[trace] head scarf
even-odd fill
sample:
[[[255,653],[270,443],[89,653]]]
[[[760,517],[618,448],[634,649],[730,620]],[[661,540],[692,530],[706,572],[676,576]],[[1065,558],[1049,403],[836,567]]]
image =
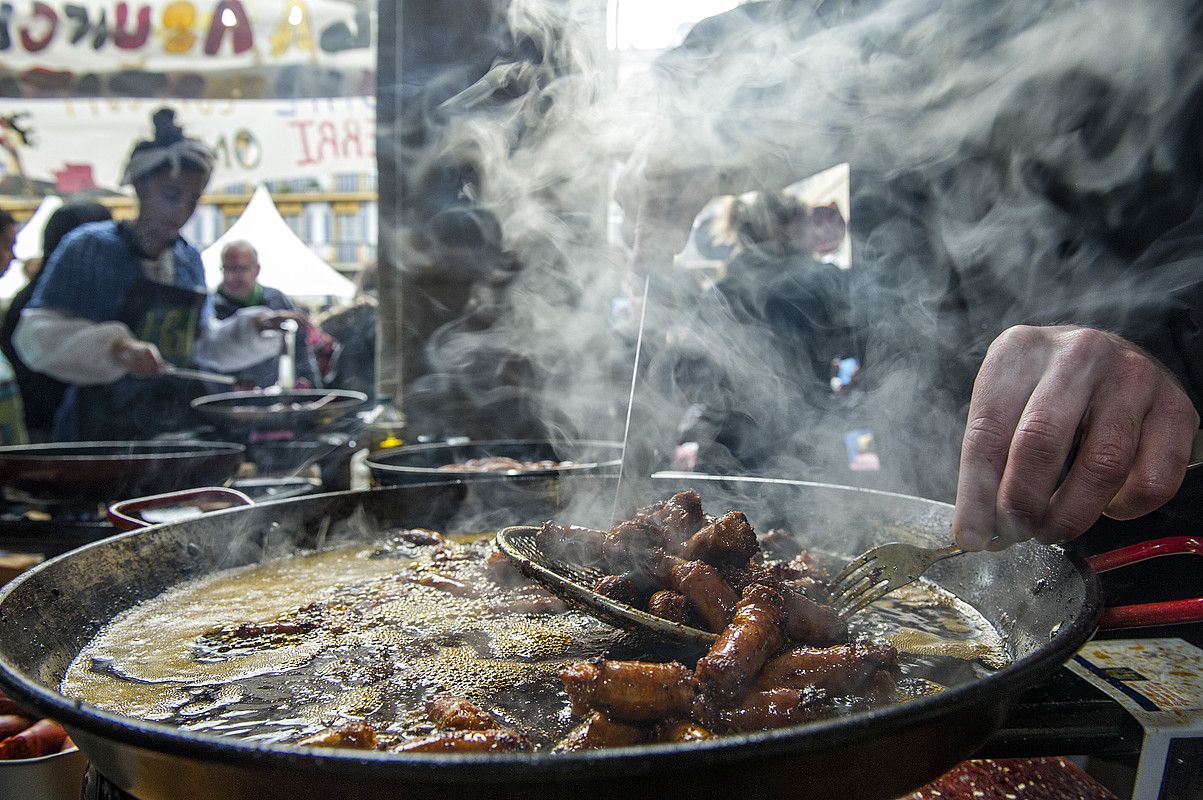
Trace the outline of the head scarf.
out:
[[[169,166],[172,175],[176,175],[185,164],[211,174],[216,158],[212,148],[199,140],[184,136],[183,131],[174,121],[174,111],[165,108],[156,111],[152,118],[155,130],[154,140],[139,142],[131,152],[122,181],[123,186],[131,184],[165,165]]]

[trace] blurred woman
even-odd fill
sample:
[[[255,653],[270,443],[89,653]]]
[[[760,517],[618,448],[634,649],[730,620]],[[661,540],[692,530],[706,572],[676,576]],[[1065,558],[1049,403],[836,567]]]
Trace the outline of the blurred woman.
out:
[[[18,355],[12,341],[22,311],[28,304],[45,271],[40,268],[30,276],[29,281],[14,297],[0,324],[0,350],[12,366],[23,402],[25,426],[31,441],[42,442],[50,438],[55,413],[67,390],[68,385],[45,374],[31,370]],[[92,201],[73,201],[60,206],[47,221],[43,231],[41,266],[47,262],[65,235],[83,224],[112,219],[108,207]]]
[[[202,384],[170,376],[171,368],[196,366],[230,372],[264,359],[280,349],[278,326],[286,319],[298,319],[299,314],[249,307],[220,323],[214,319],[199,252],[178,235],[194,212],[211,175],[215,154],[202,142],[185,136],[168,108],[154,113],[154,139],[137,143],[129,157],[123,182],[133,186],[139,205],[138,216],[130,222],[98,222],[85,225],[68,234],[44,266],[44,275],[22,315],[13,340],[18,353],[31,368],[72,384],[55,416],[53,437],[57,440],[111,440],[146,439],[162,433],[189,429],[197,424],[189,402],[204,391]]]

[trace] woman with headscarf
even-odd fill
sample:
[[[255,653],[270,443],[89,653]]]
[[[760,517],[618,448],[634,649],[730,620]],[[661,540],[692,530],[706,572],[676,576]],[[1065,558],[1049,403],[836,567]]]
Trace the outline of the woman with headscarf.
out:
[[[28,304],[45,272],[40,268],[14,297],[0,323],[0,351],[12,366],[24,406],[24,421],[31,442],[46,441],[50,437],[55,413],[67,390],[68,385],[45,374],[31,370],[20,358],[13,345],[13,337],[22,311]],[[64,204],[54,211],[47,221],[42,233],[42,250],[41,263],[45,265],[65,235],[83,224],[112,219],[108,207],[93,201],[73,201]]]
[[[203,390],[203,385],[170,376],[170,366],[233,371],[278,353],[280,342],[275,330],[284,319],[299,319],[299,315],[252,306],[219,323],[214,317],[199,252],[178,235],[195,210],[212,170],[215,154],[202,142],[185,136],[168,108],[154,113],[154,138],[134,146],[122,182],[132,185],[139,202],[138,216],[130,222],[100,222],[84,225],[67,235],[44,267],[45,274],[21,318],[13,340],[19,354],[31,368],[72,384],[54,419],[55,440],[147,439],[165,432],[184,430],[196,424],[189,402]]]

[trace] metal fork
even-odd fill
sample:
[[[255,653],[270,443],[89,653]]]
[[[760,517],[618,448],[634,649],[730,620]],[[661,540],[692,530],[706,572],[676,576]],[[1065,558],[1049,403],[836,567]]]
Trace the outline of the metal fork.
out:
[[[829,604],[845,619],[887,594],[916,580],[935,562],[958,555],[965,551],[954,545],[938,548],[925,548],[903,543],[888,543],[871,549],[849,563],[833,581]]]

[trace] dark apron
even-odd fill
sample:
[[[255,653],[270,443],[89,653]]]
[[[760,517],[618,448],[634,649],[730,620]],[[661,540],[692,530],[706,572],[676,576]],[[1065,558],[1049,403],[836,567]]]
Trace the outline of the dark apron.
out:
[[[107,385],[78,387],[77,401],[77,438],[84,441],[143,440],[165,433],[196,428],[201,422],[191,407],[191,401],[204,393],[203,383],[170,377],[134,377],[130,376]],[[202,291],[156,283],[140,276],[131,286],[115,321],[126,323],[136,338],[156,345],[164,361],[179,367],[190,367],[193,349],[200,327],[200,317],[207,295]]]

